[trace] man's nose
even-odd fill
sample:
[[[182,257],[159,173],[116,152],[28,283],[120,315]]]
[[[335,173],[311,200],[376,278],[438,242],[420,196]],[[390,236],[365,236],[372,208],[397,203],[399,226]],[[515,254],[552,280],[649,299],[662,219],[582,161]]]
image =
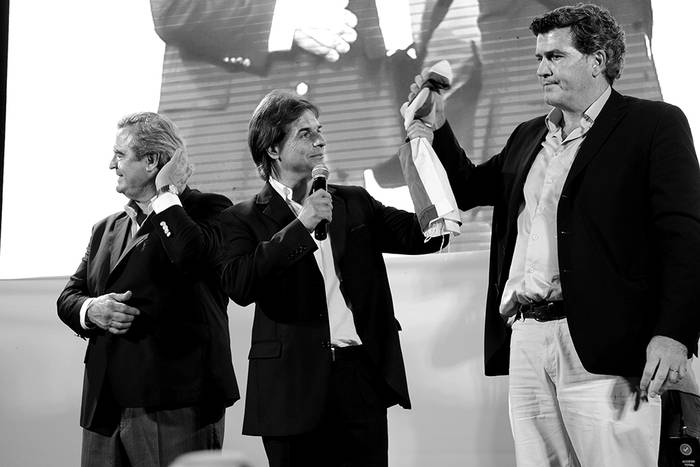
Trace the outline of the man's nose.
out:
[[[116,156],[113,156],[110,161],[109,165],[109,169],[116,169],[117,167],[117,165]]]
[[[325,147],[326,144],[325,139],[321,133],[316,133],[314,142],[314,146],[319,147]]]
[[[549,67],[549,64],[546,59],[542,59],[539,63],[537,70],[537,76],[541,77],[550,75],[551,71]]]

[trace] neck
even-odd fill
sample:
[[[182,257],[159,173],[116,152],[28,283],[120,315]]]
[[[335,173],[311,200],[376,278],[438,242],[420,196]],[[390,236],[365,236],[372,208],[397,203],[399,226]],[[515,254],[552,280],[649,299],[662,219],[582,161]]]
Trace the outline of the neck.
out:
[[[561,108],[563,119],[562,125],[564,136],[568,135],[574,129],[579,126],[580,122],[584,115],[585,111],[589,109],[592,104],[606,91],[609,85],[605,80],[589,90],[577,106],[570,108]]]
[[[284,185],[292,189],[292,198],[296,203],[302,204],[305,198],[307,197],[310,186],[311,179],[310,175],[305,177],[288,177],[282,176],[275,179]]]

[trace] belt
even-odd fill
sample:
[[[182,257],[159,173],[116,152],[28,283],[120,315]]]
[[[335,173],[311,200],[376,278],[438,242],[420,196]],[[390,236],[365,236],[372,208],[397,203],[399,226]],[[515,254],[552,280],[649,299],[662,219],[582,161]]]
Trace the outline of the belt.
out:
[[[539,322],[543,322],[562,319],[566,317],[566,313],[563,301],[559,300],[560,301],[542,301],[519,305],[517,316],[518,319],[522,317],[523,319],[530,318],[534,319]]]
[[[343,347],[337,346],[331,346],[331,359],[333,362],[354,360],[358,360],[362,359],[365,355],[365,351],[363,345],[352,345]]]

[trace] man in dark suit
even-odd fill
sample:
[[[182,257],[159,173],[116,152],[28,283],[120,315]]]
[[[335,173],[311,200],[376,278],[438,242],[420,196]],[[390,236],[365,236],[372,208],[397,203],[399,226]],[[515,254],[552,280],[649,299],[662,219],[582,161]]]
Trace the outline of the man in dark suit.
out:
[[[158,114],[145,112],[131,115],[120,120],[110,167],[117,175],[117,190],[129,199],[125,209],[95,224],[85,256],[58,299],[58,315],[78,336],[89,339],[85,360],[85,372],[80,423],[83,428],[82,466],[168,465],[180,453],[202,449],[220,449],[223,439],[225,408],[239,398],[232,365],[226,308],[228,300],[220,286],[215,261],[220,242],[215,223],[218,214],[231,204],[228,198],[191,189],[185,185],[192,171],[183,142],[173,124]]]
[[[436,102],[437,115],[432,129],[417,120],[409,129],[409,137],[434,137],[433,146],[445,167],[461,210],[484,204],[494,206],[485,336],[485,363],[487,375],[509,374],[509,398],[518,465],[655,465],[659,447],[660,395],[666,382],[675,383],[685,376],[688,356],[696,352],[700,320],[696,309],[700,298],[700,174],[688,123],[682,112],[672,105],[619,95],[611,86],[620,74],[625,50],[624,34],[612,15],[593,4],[558,8],[534,20],[530,27],[536,38],[537,72],[547,103],[553,107],[549,114],[518,125],[501,152],[479,166],[474,165],[460,148],[440,111],[441,99]],[[418,75],[410,93],[415,94],[424,80]]]
[[[274,90],[261,100],[249,123],[249,148],[265,184],[261,191],[252,199],[225,210],[221,219],[225,256],[223,283],[228,296],[242,306],[256,302],[251,346],[243,434],[261,436],[271,466],[387,466],[387,407],[397,404],[409,409],[410,403],[398,333],[400,326],[394,315],[390,290],[382,253],[421,254],[438,250],[443,239],[437,238],[426,243],[415,215],[379,204],[361,187],[332,185],[309,194],[313,168],[325,161],[325,142],[314,104],[290,94]],[[326,240],[314,240],[314,230],[329,221]]]

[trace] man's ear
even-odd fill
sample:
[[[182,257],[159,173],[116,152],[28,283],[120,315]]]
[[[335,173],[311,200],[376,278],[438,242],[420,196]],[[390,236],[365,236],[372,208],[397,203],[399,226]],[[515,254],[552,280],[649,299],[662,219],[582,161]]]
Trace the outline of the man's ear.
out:
[[[596,77],[600,74],[605,72],[607,60],[607,55],[605,51],[601,50],[591,53],[591,58],[593,61],[593,76]]]
[[[159,156],[156,154],[152,153],[144,156],[146,160],[146,171],[150,172],[159,170],[158,169],[159,161]]]
[[[279,160],[280,155],[279,154],[279,146],[272,146],[267,149],[267,152],[268,156],[274,160]]]

